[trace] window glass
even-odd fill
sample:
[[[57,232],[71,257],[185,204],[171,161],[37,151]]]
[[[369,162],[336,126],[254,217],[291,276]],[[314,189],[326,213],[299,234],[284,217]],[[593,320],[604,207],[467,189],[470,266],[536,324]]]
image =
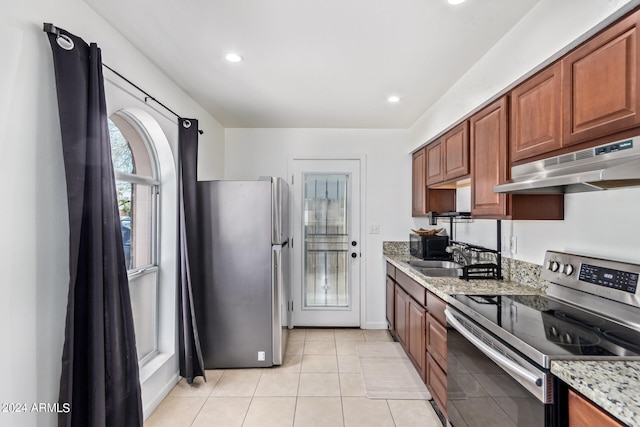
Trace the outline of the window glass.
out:
[[[114,115],[109,122],[112,160],[114,165],[120,222],[126,266],[129,274],[129,283],[139,362],[143,363],[157,352],[158,268],[156,256],[157,234],[157,196],[159,192],[159,185],[156,176],[157,166],[151,141],[146,140],[130,123],[118,115]]]
[[[114,169],[116,171],[132,174],[135,174],[135,168],[133,154],[128,143],[116,125],[110,120],[108,121],[111,146],[112,158]]]

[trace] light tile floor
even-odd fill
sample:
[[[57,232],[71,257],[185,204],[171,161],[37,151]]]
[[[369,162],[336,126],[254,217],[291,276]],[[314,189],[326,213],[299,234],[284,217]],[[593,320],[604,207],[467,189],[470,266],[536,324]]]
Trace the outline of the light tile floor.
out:
[[[355,344],[365,341],[392,341],[386,330],[335,329],[292,329],[290,333],[283,365],[279,367],[258,369],[208,370],[206,383],[199,376],[191,386],[182,379],[145,422],[145,427],[171,426],[212,427],[316,427],[440,427],[441,424],[427,400],[374,400],[366,397]]]

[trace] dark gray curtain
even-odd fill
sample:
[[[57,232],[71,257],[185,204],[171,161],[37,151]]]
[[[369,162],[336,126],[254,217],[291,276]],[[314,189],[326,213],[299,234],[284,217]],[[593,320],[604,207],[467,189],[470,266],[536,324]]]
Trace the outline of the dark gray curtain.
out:
[[[179,169],[180,213],[179,236],[180,258],[180,277],[178,293],[179,297],[179,357],[180,373],[190,385],[196,376],[201,376],[206,380],[202,354],[195,314],[195,307],[193,295],[193,284],[199,280],[198,264],[197,259],[198,252],[197,231],[197,206],[196,191],[197,169],[198,129],[198,120],[179,118]]]
[[[70,404],[70,411],[59,413],[58,427],[125,427],[142,426],[141,394],[132,314],[108,132],[100,49],[93,43],[89,46],[81,39],[65,31],[45,24],[53,54],[66,179],[69,217],[69,287],[59,400],[61,404]]]

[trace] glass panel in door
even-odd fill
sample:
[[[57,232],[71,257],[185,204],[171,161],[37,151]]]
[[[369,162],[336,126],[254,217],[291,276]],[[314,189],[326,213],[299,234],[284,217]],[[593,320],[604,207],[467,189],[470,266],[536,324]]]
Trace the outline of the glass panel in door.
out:
[[[349,216],[347,199],[349,180],[349,176],[344,174],[304,173],[303,216],[304,244],[303,299],[303,309],[348,309],[351,303],[350,296],[348,268],[349,246]]]

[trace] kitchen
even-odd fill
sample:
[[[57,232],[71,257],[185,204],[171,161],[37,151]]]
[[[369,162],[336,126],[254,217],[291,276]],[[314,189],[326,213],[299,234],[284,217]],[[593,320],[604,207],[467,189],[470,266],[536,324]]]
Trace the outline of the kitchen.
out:
[[[634,2],[619,1],[563,2],[541,1],[414,123],[404,128],[389,129],[249,128],[222,126],[117,31],[84,2],[71,0],[53,5],[35,0],[11,6],[2,17],[4,40],[10,40],[8,65],[3,71],[3,149],[3,178],[5,197],[13,208],[3,210],[10,246],[4,250],[3,263],[3,337],[7,350],[2,352],[2,366],[12,367],[2,388],[2,401],[53,402],[57,394],[63,315],[66,299],[67,273],[63,255],[67,251],[65,231],[58,224],[65,224],[64,185],[55,114],[55,92],[51,84],[52,71],[41,28],[42,22],[51,21],[100,44],[105,53],[105,60],[175,109],[198,117],[205,132],[201,139],[201,179],[246,179],[263,175],[286,176],[289,158],[295,155],[307,157],[366,155],[363,269],[370,290],[365,295],[364,329],[385,328],[383,280],[385,263],[381,253],[382,241],[406,240],[410,228],[429,227],[426,218],[411,218],[411,158],[408,154],[526,74],[622,8],[629,10]],[[516,237],[515,259],[542,265],[546,249],[589,254],[640,264],[635,243],[639,239],[637,189],[622,190],[565,195],[564,221],[503,221],[503,235]],[[486,245],[495,243],[495,220],[477,220],[470,224],[458,224],[456,239]],[[113,89],[109,102],[114,110],[128,106],[130,101]],[[469,203],[469,186],[457,190],[460,203]],[[16,416],[14,425],[36,425],[36,419]],[[175,132],[168,120],[160,118],[169,137]],[[380,234],[369,234],[369,225],[379,225]],[[15,158],[34,161],[11,161]]]

